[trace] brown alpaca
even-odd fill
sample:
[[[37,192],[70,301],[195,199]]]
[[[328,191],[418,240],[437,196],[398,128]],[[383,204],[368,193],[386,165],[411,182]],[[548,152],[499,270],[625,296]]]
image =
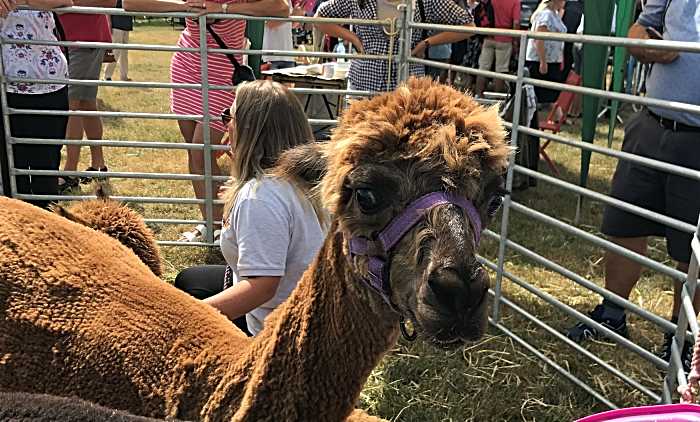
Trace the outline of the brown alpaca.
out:
[[[121,204],[108,198],[103,187],[98,185],[96,189],[97,200],[81,201],[67,208],[57,205],[52,208],[55,213],[75,222],[106,234],[116,239],[121,243],[132,250],[159,278],[162,274],[162,267],[160,250],[151,232],[138,214]]]
[[[310,190],[321,179],[320,192],[334,216],[330,233],[291,297],[266,319],[265,329],[255,338],[247,338],[217,311],[158,280],[115,240],[17,201],[0,198],[0,390],[72,396],[144,416],[209,421],[335,421],[367,419],[353,407],[370,372],[395,343],[399,334],[399,316],[392,308],[409,318],[420,336],[441,349],[454,350],[468,340],[476,340],[486,331],[488,275],[474,258],[480,233],[500,204],[502,175],[509,152],[496,110],[483,108],[464,95],[430,80],[412,80],[392,93],[353,104],[329,143],[306,146],[283,155],[277,173]],[[393,219],[417,199],[434,192],[448,192],[456,200],[418,212],[419,221],[386,253],[380,247],[381,233]],[[387,261],[384,299],[363,281],[376,257]],[[349,243],[364,238],[370,258],[358,253],[349,261]],[[463,201],[470,201],[479,216],[472,215]]]

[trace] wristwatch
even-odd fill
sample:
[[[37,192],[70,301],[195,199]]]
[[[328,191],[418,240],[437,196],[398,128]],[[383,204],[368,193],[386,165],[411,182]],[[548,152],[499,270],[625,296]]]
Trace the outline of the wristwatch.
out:
[[[222,8],[222,12],[223,14],[227,14],[227,9],[228,5],[227,3],[223,3],[221,6]]]

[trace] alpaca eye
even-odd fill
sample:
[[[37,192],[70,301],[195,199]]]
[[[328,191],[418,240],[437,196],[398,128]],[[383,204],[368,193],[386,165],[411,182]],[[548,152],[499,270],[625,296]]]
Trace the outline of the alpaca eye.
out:
[[[495,215],[501,206],[503,199],[504,199],[502,195],[497,195],[492,198],[488,208],[488,214],[491,216]]]
[[[360,209],[363,213],[369,213],[374,211],[378,208],[380,200],[379,194],[373,189],[361,188],[356,190],[356,198],[358,205]]]

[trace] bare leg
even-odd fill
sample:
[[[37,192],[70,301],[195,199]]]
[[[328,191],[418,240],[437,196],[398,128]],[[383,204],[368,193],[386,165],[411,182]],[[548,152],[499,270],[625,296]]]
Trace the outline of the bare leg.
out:
[[[640,264],[615,253],[610,251],[605,251],[605,288],[610,291],[626,299],[628,299],[631,292],[641,276],[643,268],[642,264]],[[619,238],[611,237],[609,240],[614,243],[625,248],[642,255],[646,255],[647,247],[647,237],[623,238]]]
[[[65,139],[72,140],[83,140],[83,118],[79,116],[69,116],[66,131]],[[79,160],[81,147],[77,145],[66,145],[66,162],[64,166],[64,171],[76,171]],[[69,108],[71,111],[80,110],[80,100],[69,100]],[[64,184],[65,180],[62,178],[58,178],[59,186]]]
[[[201,123],[190,121],[178,121],[181,131],[186,142],[191,143],[203,144],[203,127]],[[188,150],[189,162],[189,168],[190,174],[204,174],[204,155],[203,151],[197,150]],[[196,198],[203,199],[206,197],[204,181],[194,181],[192,182]],[[211,145],[219,145],[224,134],[217,130],[212,129],[210,133]],[[212,151],[211,158],[211,164],[212,176],[220,176],[222,173],[216,161],[216,153]],[[221,206],[213,206],[213,221],[221,221],[223,214],[223,210]],[[214,182],[212,189],[215,198],[221,182]],[[200,210],[204,219],[206,217],[206,205],[200,205]]]
[[[103,136],[103,126],[100,117],[83,117],[83,126],[85,134],[88,140],[101,140]],[[90,166],[96,169],[100,169],[105,167],[103,152],[103,148],[100,146],[90,146],[91,160]],[[86,111],[98,111],[97,101],[89,100],[80,100],[80,109]]]
[[[674,297],[672,313],[672,317],[678,317],[680,312],[681,306],[681,294],[683,285],[684,284],[678,281],[674,281]],[[700,308],[700,293],[696,290],[695,296],[693,302],[693,306],[696,311]],[[678,263],[676,268],[681,271],[687,274],[689,267],[689,263]]]
[[[505,82],[504,80],[500,79],[495,79],[494,84],[494,88],[497,93],[502,93]]]
[[[475,96],[478,98],[482,98],[485,90],[486,89],[487,81],[486,77],[482,76],[477,76],[476,81],[476,92]]]

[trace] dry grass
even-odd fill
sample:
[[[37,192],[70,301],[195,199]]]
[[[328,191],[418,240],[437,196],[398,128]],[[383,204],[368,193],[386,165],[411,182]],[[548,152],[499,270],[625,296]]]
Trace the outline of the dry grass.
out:
[[[361,403],[370,413],[397,421],[573,421],[589,414],[608,409],[493,328],[482,341],[448,357],[423,344],[401,341],[372,374],[363,393]],[[510,218],[508,238],[599,284],[603,283],[602,250],[572,236],[546,226],[514,211]],[[501,307],[501,323],[536,346],[546,355],[621,406],[650,404],[648,399],[630,388],[505,307]],[[576,284],[510,251],[506,251],[506,269],[551,295],[582,311],[591,310],[600,299]],[[106,148],[105,152],[109,168],[121,171],[187,173],[187,160],[185,151],[145,149]],[[101,88],[99,96],[101,109],[137,112],[169,112],[168,91],[161,89],[129,89]],[[175,121],[105,119],[105,138],[138,141],[183,142]],[[540,182],[540,186],[515,196],[516,201],[568,223],[574,218],[577,197],[573,194]],[[663,374],[621,347],[610,343],[592,342],[588,348],[648,387],[659,393]],[[111,179],[113,194],[129,196],[194,197],[189,182]],[[665,277],[646,271],[631,299],[647,309],[668,318],[671,307],[671,282]],[[504,281],[503,295],[558,330],[576,323],[512,283]],[[137,81],[169,81],[170,53],[131,51],[130,56],[130,76]],[[201,248],[166,248],[164,252],[165,278],[172,281],[179,270],[189,266],[222,261],[218,253]],[[132,38],[133,43],[175,45],[180,32],[166,25],[138,24]],[[580,167],[580,151],[553,143],[548,150],[562,172],[561,179],[577,184]],[[663,331],[634,316],[629,316],[631,339],[657,354]],[[589,186],[598,192],[607,193],[616,160],[593,154]],[[200,218],[197,206],[133,205],[147,218]],[[585,201],[580,228],[597,236],[603,209],[601,204]],[[159,240],[175,240],[187,226],[160,225],[153,227]],[[487,239],[482,250],[483,255],[495,262],[497,255],[497,243]],[[667,260],[663,242],[652,241],[651,255],[658,260]],[[595,142],[603,146],[607,141],[607,125],[601,120]],[[565,127],[565,136],[580,138],[580,119],[575,125]],[[619,149],[623,130],[616,129],[614,147]],[[551,175],[549,168],[543,163],[541,171]],[[500,232],[499,220],[490,228]],[[82,156],[86,167],[88,155],[86,150]],[[227,158],[220,161],[226,172]]]

